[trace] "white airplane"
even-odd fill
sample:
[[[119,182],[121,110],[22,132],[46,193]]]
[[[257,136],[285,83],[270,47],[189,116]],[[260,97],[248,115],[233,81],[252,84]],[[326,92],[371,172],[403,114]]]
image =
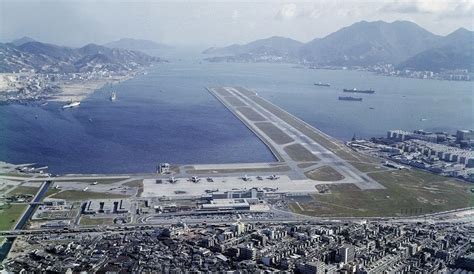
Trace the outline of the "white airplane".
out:
[[[280,177],[274,174],[270,176],[267,178],[271,180],[276,180],[280,178]]]
[[[91,184],[93,185],[97,185],[99,183],[96,181]]]
[[[196,176],[192,176],[190,180],[195,183],[199,182],[201,179],[200,178]]]
[[[60,189],[60,186],[59,185],[55,185],[55,189]]]
[[[252,179],[246,175],[244,175],[241,179],[244,181],[251,181]]]
[[[84,192],[88,190],[89,188],[90,187],[85,187],[83,190]]]
[[[210,193],[217,192],[220,190],[218,189],[209,189],[205,190],[206,193]]]
[[[170,177],[168,181],[171,183],[175,183],[179,180],[174,177]]]

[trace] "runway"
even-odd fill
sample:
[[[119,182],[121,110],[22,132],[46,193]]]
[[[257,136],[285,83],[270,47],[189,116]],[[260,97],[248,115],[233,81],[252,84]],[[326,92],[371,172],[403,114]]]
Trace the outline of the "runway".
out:
[[[215,87],[207,89],[220,101],[265,143],[280,161],[288,165],[292,171],[287,173],[292,180],[304,180],[308,179],[304,172],[319,166],[329,166],[345,177],[337,183],[353,183],[361,189],[379,189],[384,187],[353,166],[334,152],[334,148],[348,153],[352,153],[343,143],[325,134],[259,96],[256,92],[240,87]],[[302,163],[309,167],[302,168]],[[307,155],[303,159],[300,155]],[[315,164],[310,166],[311,162]]]
[[[143,180],[144,190],[141,197],[167,196],[176,197],[194,197],[204,194],[206,190],[223,191],[256,187],[272,189],[276,193],[285,193],[300,194],[316,192],[316,186],[323,184],[353,184],[363,190],[384,188],[383,186],[350,164],[346,159],[357,159],[358,155],[354,153],[339,141],[325,134],[260,97],[253,91],[240,87],[211,87],[207,90],[239,119],[265,144],[278,160],[278,163],[226,164],[187,165],[179,168],[179,172],[172,175],[179,181],[170,183],[165,176],[158,184],[155,178],[147,178]],[[308,171],[317,170],[322,167],[330,167],[339,175],[339,179],[329,180],[311,180],[307,175]],[[203,178],[198,182],[191,182],[188,178],[192,176],[199,176]],[[274,173],[280,177],[275,181],[267,178]],[[251,180],[242,180],[243,176],[249,177]],[[205,177],[212,177],[212,181],[208,181]]]

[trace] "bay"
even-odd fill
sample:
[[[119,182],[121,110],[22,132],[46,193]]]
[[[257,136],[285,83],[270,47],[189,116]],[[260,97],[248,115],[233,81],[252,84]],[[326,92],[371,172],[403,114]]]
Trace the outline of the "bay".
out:
[[[262,64],[212,63],[193,61],[178,61],[170,63],[154,65],[147,74],[113,86],[107,86],[98,90],[83,101],[79,108],[63,110],[60,103],[50,103],[46,106],[16,104],[0,106],[0,160],[13,163],[35,163],[49,166],[50,172],[61,174],[68,173],[126,173],[153,172],[159,161],[182,164],[207,163],[243,163],[276,161],[266,146],[220,103],[206,91],[205,87],[218,85],[227,86],[237,85],[253,89],[263,97],[325,132],[342,140],[348,140],[354,135],[366,138],[382,136],[390,129],[445,131],[453,133],[458,129],[474,128],[473,93],[472,82],[456,82],[412,79],[378,76],[368,72],[332,70],[299,69],[287,64]],[[362,102],[339,101],[338,96],[349,95],[341,90],[354,87],[361,89],[370,88],[376,90],[376,94],[348,94],[363,98]],[[118,100],[112,103],[108,97],[113,90],[117,93]],[[315,87],[314,82],[329,82],[331,87]]]

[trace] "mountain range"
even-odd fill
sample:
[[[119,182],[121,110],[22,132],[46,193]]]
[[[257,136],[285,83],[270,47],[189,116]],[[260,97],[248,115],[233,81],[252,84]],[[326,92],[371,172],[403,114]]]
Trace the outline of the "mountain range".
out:
[[[17,72],[23,69],[29,70],[33,69],[38,72],[60,73],[67,72],[88,72],[96,70],[106,70],[113,71],[130,70],[141,66],[145,66],[161,60],[157,57],[152,57],[143,53],[136,51],[122,49],[110,48],[94,44],[89,44],[80,48],[73,48],[44,43],[22,38],[11,43],[0,43],[0,56],[2,56],[0,63],[0,72]]]
[[[30,37],[26,36],[23,37],[18,39],[16,39],[10,42],[12,44],[16,46],[19,46],[26,43],[31,42],[37,42],[36,40]]]
[[[400,69],[424,70],[439,71],[443,69],[467,69],[472,71],[473,67],[472,55],[474,43],[473,36],[474,32],[464,29],[460,29],[446,36],[435,35],[414,23],[407,21],[396,21],[389,23],[382,21],[369,22],[361,21],[341,29],[322,38],[317,38],[306,43],[299,42],[288,38],[280,37],[273,37],[256,41],[243,45],[233,45],[221,48],[209,48],[202,53],[215,55],[206,59],[210,61],[222,61],[289,62],[295,62],[320,66],[368,66],[382,64],[394,64]]]
[[[468,30],[463,28],[461,28],[433,43],[432,47],[411,57],[399,64],[398,68],[408,68],[420,70],[429,70],[438,72],[442,69],[466,69],[471,72],[474,71],[474,63],[473,59],[474,45],[474,32]]]

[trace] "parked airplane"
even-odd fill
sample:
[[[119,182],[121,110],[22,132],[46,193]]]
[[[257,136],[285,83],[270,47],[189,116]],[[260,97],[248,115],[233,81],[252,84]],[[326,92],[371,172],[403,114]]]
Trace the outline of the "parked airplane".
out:
[[[205,192],[208,193],[218,192],[220,190],[218,189],[206,189]]]
[[[192,176],[190,180],[195,183],[197,183],[202,179],[198,178],[200,177],[194,176],[193,177]]]
[[[271,180],[276,180],[280,178],[280,177],[274,174],[270,176],[267,178]]]
[[[171,183],[175,183],[179,180],[174,177],[170,177],[168,181]]]
[[[252,179],[246,175],[244,175],[241,179],[244,181],[251,181]]]

